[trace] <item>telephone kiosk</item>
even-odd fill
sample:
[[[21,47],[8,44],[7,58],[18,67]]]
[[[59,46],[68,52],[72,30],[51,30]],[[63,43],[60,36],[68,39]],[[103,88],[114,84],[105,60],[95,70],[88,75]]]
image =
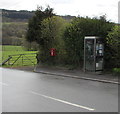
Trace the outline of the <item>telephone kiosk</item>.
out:
[[[104,50],[103,39],[100,37],[92,36],[88,36],[84,38],[84,71],[92,71],[94,72],[98,71],[102,71],[103,69],[103,65],[104,59],[103,61],[104,54]]]

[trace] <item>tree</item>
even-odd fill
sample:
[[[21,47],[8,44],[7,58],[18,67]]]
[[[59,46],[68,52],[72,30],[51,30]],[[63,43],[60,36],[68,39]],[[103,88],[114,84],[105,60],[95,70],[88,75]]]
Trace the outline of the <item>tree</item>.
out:
[[[28,28],[26,37],[27,41],[31,42],[36,41],[38,44],[43,45],[43,39],[41,37],[41,30],[42,30],[41,26],[41,22],[45,19],[49,17],[51,17],[55,14],[53,14],[53,9],[48,6],[44,11],[43,11],[42,7],[38,7],[36,11],[34,16],[32,16],[34,17],[30,19],[28,24]]]
[[[53,61],[59,63],[63,57],[61,54],[63,53],[64,49],[64,42],[62,38],[63,32],[66,25],[66,21],[62,18],[57,16],[52,16],[54,17],[50,17],[45,19],[41,22],[41,26],[42,30],[41,31],[41,38],[43,42],[42,43],[44,44],[40,45],[41,51],[40,49],[40,54],[42,58],[41,60],[43,60],[40,62],[49,62],[49,63]],[[50,48],[55,48],[57,52],[57,56],[55,57],[50,57]],[[55,59],[52,59],[53,58]]]

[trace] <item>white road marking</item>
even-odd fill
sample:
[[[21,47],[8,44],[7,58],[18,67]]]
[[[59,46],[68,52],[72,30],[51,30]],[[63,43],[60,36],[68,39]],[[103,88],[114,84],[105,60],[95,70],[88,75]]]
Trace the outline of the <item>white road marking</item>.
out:
[[[1,82],[0,81],[0,85],[7,86],[8,86],[8,84]]]
[[[50,99],[60,102],[61,102],[65,104],[71,105],[76,107],[85,109],[90,111],[94,111],[95,109],[84,106],[72,103],[70,103],[70,102],[59,99],[48,96],[38,93],[34,92],[35,91],[30,91],[31,93],[37,95]]]

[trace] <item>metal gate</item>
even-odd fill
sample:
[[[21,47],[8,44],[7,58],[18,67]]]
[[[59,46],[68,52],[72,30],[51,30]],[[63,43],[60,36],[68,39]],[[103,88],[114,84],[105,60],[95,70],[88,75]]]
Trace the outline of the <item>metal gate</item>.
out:
[[[8,59],[7,59],[5,63],[4,61],[4,64],[8,64],[7,65],[12,67],[13,66],[25,66],[36,65],[37,63],[36,54],[38,53],[31,53],[27,54],[23,54],[9,55],[9,57],[7,57],[11,59]]]

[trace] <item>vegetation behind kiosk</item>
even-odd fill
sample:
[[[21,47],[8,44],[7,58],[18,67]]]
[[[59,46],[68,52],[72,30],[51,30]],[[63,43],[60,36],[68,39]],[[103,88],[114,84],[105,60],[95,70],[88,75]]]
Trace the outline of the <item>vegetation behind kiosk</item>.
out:
[[[103,39],[99,37],[93,36],[87,36],[86,38],[85,36],[84,43],[84,71],[93,71],[91,72],[102,71],[103,69],[103,65],[104,61],[103,63],[104,50]]]

